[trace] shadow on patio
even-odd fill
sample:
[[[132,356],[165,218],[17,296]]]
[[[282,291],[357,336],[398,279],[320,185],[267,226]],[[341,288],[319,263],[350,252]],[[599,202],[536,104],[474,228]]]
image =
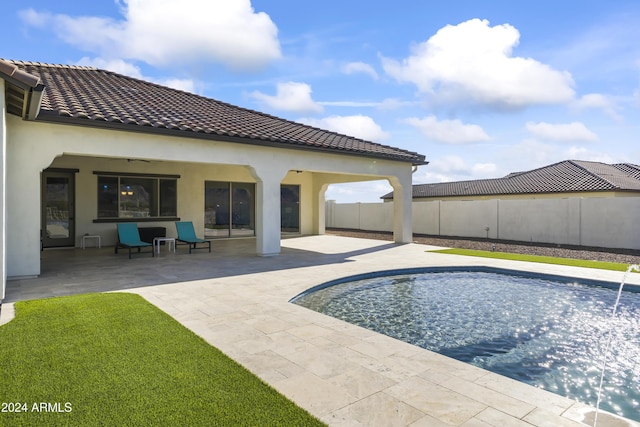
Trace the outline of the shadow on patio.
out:
[[[149,252],[134,255],[130,261],[125,250],[115,255],[114,247],[46,250],[41,253],[41,275],[36,278],[27,278],[7,281],[5,302],[9,302],[84,293],[113,291],[178,282],[225,277],[311,266],[326,265],[349,262],[349,258],[394,247],[394,243],[378,241],[374,242],[360,239],[342,239],[338,248],[334,239],[323,236],[283,238],[281,255],[273,257],[260,257],[255,255],[255,238],[213,241],[211,254],[204,250],[188,253],[184,246],[179,246],[175,254],[162,247],[160,255],[152,258]]]

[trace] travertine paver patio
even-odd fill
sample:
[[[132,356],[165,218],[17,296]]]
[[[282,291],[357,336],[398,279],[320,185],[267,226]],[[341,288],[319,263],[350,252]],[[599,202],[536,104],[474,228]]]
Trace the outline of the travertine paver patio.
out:
[[[331,236],[313,236],[283,240],[283,253],[279,257],[261,258],[249,255],[249,246],[235,254],[194,255],[170,255],[165,253],[158,259],[134,259],[127,267],[145,268],[146,263],[155,265],[156,274],[163,276],[163,265],[186,262],[201,266],[199,271],[191,270],[191,280],[164,284],[140,283],[138,287],[123,286],[129,292],[137,292],[243,365],[291,399],[332,426],[446,426],[579,426],[585,414],[592,418],[592,409],[565,398],[474,367],[289,303],[291,298],[312,286],[341,277],[374,271],[413,267],[483,265],[620,282],[623,273],[568,267],[437,254],[425,252],[429,247],[414,244],[396,245],[387,242]],[[12,293],[30,296],[28,279],[9,286],[8,301]],[[597,425],[640,425],[636,423],[620,424],[618,420],[601,413]],[[78,288],[58,285],[56,294],[74,293]],[[93,280],[92,290],[112,290],[104,283],[101,287],[93,276],[87,275]],[[207,270],[211,278],[197,278]],[[172,268],[176,278],[181,277],[174,264]],[[640,284],[640,279],[635,277],[628,281]],[[2,316],[8,315],[3,304]]]

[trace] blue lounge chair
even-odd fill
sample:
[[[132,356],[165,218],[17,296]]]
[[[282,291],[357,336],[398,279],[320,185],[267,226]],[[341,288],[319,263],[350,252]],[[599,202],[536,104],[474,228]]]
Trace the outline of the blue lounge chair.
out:
[[[137,224],[133,223],[119,223],[121,224],[116,224],[118,233],[118,241],[115,247],[115,252],[117,255],[119,247],[128,248],[129,252],[129,259],[131,259],[132,249],[137,248],[137,252],[140,253],[142,248],[150,246],[152,257],[155,256],[152,244],[142,241],[139,234]]]
[[[208,247],[209,252],[211,252],[211,242],[208,240],[201,239],[196,236],[193,224],[191,221],[179,221],[175,223],[177,231],[178,236],[176,239],[176,243],[185,244],[189,244],[189,254],[194,249],[203,249]],[[207,246],[198,247],[197,244],[207,244]]]

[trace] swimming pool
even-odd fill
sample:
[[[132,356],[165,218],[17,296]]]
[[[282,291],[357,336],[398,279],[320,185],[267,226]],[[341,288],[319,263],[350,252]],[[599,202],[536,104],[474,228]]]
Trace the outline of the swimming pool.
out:
[[[293,299],[294,303],[404,341],[594,406],[596,402],[604,351],[607,341],[618,285],[488,268],[432,269],[385,272],[328,283],[309,290]],[[600,407],[630,419],[640,420],[640,292],[624,292],[613,325],[612,343]]]

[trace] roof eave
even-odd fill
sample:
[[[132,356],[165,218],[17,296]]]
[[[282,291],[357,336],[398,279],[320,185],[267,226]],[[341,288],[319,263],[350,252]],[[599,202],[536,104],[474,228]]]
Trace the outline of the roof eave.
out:
[[[38,116],[40,112],[41,108],[42,101],[45,85],[39,84],[28,92],[28,96],[26,102],[23,118],[27,120],[35,120]]]
[[[16,65],[0,59],[0,78],[2,78],[9,84],[6,90],[13,86],[13,90],[22,93],[21,117],[26,120],[33,120],[38,116],[45,87],[40,78],[19,69]]]
[[[278,141],[220,134],[188,131],[158,127],[134,125],[123,123],[93,120],[80,118],[61,116],[52,111],[42,110],[37,117],[37,121],[85,127],[108,129],[140,133],[146,133],[176,137],[212,140],[280,148],[295,149],[372,158],[409,163],[413,166],[418,166],[428,164],[424,156],[420,155],[403,157],[364,152],[352,150],[341,150],[326,147],[303,145],[293,143],[289,144]]]

